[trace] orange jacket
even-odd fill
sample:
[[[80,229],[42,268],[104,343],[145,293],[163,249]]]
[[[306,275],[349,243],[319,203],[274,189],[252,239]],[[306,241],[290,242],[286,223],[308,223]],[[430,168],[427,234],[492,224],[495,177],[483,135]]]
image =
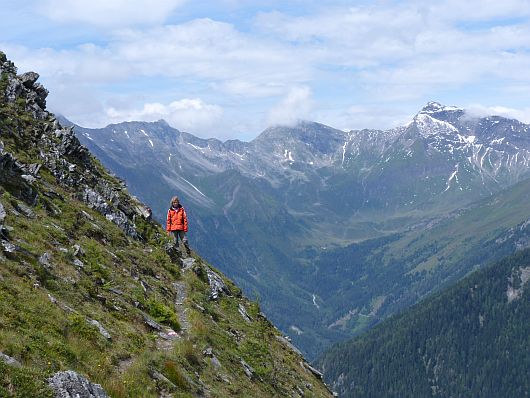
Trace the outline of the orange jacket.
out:
[[[173,208],[173,207],[169,209],[167,215],[167,219],[166,230],[169,231],[182,230],[187,233],[188,229],[188,223],[186,213],[183,207],[179,206],[177,209]]]

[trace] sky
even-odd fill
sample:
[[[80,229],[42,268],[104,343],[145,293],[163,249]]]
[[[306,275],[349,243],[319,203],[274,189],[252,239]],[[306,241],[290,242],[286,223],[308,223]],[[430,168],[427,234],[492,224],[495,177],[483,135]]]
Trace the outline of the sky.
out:
[[[332,1],[222,0],[0,0],[0,49],[19,67],[19,72],[36,71],[41,75],[39,80],[49,90],[48,109],[84,127],[103,127],[110,123],[135,120],[152,121],[163,119],[175,128],[203,137],[250,140],[271,125],[292,125],[301,120],[315,121],[343,130],[368,128],[387,129],[407,123],[429,100],[464,108],[477,115],[497,114],[530,123],[530,0],[482,0]]]

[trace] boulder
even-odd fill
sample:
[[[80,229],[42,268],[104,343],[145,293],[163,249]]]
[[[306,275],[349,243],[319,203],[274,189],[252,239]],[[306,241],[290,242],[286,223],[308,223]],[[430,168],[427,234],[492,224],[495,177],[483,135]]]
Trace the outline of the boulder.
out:
[[[242,359],[241,358],[240,362],[246,375],[247,375],[251,380],[254,375],[255,372],[253,368]]]
[[[7,253],[14,253],[16,250],[16,246],[6,240],[1,240],[1,243],[3,251]]]
[[[231,295],[231,291],[226,285],[221,277],[215,272],[208,268],[206,271],[209,284],[210,288],[210,294],[209,296],[211,300],[217,300],[222,294]]]
[[[69,370],[70,371],[59,372],[55,373],[48,381],[49,385],[55,393],[55,398],[109,398],[103,389],[99,384],[95,384],[91,382],[86,378],[73,371]]]
[[[2,361],[8,365],[11,366],[17,367],[21,367],[21,366],[20,362],[13,358],[1,352],[0,353],[0,361]]]
[[[51,254],[47,252],[44,253],[44,254],[40,256],[38,260],[40,264],[46,268],[50,268],[52,266],[51,261]]]
[[[22,84],[28,89],[32,88],[38,79],[39,78],[39,74],[35,72],[27,72],[19,76],[19,78]]]
[[[112,338],[109,332],[96,320],[87,320],[88,323],[98,328],[99,333],[104,337],[109,340],[113,339]]]
[[[247,312],[245,307],[240,303],[238,306],[238,311],[245,321],[250,323],[251,321],[252,323],[252,319]]]

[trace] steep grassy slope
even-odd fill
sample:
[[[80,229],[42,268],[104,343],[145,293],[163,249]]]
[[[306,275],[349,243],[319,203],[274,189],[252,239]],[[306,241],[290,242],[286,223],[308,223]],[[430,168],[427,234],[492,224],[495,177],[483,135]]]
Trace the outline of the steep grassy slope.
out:
[[[447,290],[426,300],[400,316],[389,319],[366,334],[351,341],[339,344],[330,349],[319,361],[325,370],[328,379],[343,397],[527,397],[530,393],[530,325],[528,321],[530,314],[530,250],[526,250],[473,274]]]
[[[328,397],[330,393],[314,371],[261,313],[258,304],[243,297],[239,288],[218,273],[198,256],[183,258],[171,245],[161,227],[146,218],[144,206],[129,195],[122,182],[113,177],[80,145],[71,130],[62,128],[44,108],[46,92],[33,75],[15,76],[16,68],[0,52],[0,230],[0,397],[51,397],[55,394],[48,385],[48,378],[61,370],[73,370],[100,384],[111,397],[262,397],[283,396]]]

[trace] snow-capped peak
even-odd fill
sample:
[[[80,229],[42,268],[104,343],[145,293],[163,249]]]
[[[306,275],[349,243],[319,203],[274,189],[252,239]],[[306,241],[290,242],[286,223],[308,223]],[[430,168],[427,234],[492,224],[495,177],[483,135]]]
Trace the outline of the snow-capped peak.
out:
[[[462,110],[464,109],[453,106],[446,106],[441,104],[437,102],[431,101],[432,102],[428,102],[426,106],[422,108],[422,110],[418,113],[423,114],[429,114],[441,112],[446,111],[464,111]]]

